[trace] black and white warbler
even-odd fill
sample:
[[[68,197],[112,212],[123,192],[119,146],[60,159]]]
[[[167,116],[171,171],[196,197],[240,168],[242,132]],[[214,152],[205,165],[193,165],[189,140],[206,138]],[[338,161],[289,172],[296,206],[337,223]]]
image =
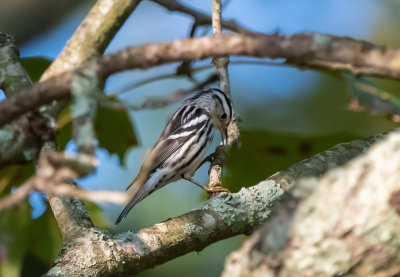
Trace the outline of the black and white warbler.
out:
[[[127,188],[127,193],[132,195],[132,199],[124,209],[116,220],[115,224],[119,224],[136,204],[156,190],[171,182],[175,181],[182,178],[190,181],[208,191],[210,190],[194,181],[192,177],[204,158],[213,139],[215,129],[220,131],[223,145],[227,143],[227,129],[233,115],[233,110],[231,101],[227,95],[222,91],[218,89],[209,89],[198,93],[184,101],[183,105],[179,108],[169,120],[164,130],[146,158],[137,176]],[[228,191],[221,187],[213,191]]]

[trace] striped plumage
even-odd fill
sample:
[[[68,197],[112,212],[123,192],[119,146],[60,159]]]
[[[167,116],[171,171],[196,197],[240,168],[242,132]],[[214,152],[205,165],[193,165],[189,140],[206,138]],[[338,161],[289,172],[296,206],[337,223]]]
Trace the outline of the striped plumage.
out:
[[[183,105],[179,108],[169,120],[164,130],[146,158],[137,176],[127,188],[127,192],[133,196],[131,200],[118,217],[115,224],[118,224],[129,212],[135,205],[156,190],[171,182],[184,178],[198,185],[196,182],[191,179],[200,164],[203,160],[213,139],[215,129],[220,131],[223,143],[226,143],[227,137],[227,128],[233,116],[233,111],[230,99],[225,93],[218,89],[210,89],[198,93],[184,101]]]

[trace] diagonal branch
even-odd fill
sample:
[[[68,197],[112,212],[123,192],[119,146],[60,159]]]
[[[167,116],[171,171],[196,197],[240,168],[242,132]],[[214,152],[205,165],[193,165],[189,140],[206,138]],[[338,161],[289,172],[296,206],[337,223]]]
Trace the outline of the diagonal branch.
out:
[[[340,144],[328,150],[294,165],[287,170],[274,175],[251,188],[243,188],[240,192],[228,195],[224,194],[209,200],[201,207],[183,215],[176,217],[142,230],[136,233],[128,232],[112,236],[102,230],[88,229],[82,233],[80,238],[67,246],[53,268],[45,276],[115,276],[136,274],[142,271],[193,251],[199,251],[214,242],[240,234],[249,234],[271,216],[271,209],[284,193],[292,187],[298,179],[307,176],[319,176],[331,169],[342,165],[356,156],[363,153],[375,142],[383,139],[386,136],[382,134],[363,140]]]
[[[122,25],[141,0],[122,1],[118,0],[98,0],[88,15],[80,25],[60,55],[45,72],[41,79],[42,82],[50,78],[67,70],[71,70],[79,65],[92,58],[102,55],[104,51]],[[63,235],[64,241],[72,240],[75,236],[79,236],[83,229],[93,227],[93,224],[82,201],[73,199],[65,196],[56,196],[51,193],[47,193],[50,205]],[[50,101],[39,105],[53,104],[42,109],[49,117],[55,118],[62,109],[64,103],[55,103]],[[40,157],[44,158],[57,149],[56,143],[52,140],[45,143],[40,150]],[[69,87],[71,85],[72,77],[67,82]],[[50,95],[48,91],[45,95]],[[12,98],[8,101],[12,102]]]
[[[256,34],[222,35],[211,38],[207,37],[146,45],[135,47],[130,47],[115,53],[95,59],[82,67],[93,66],[100,75],[106,77],[115,73],[130,69],[144,69],[158,65],[180,61],[188,61],[216,56],[239,56],[279,58],[285,58],[287,63],[309,68],[325,68],[335,70],[347,70],[354,74],[367,74],[389,78],[400,79],[400,63],[395,61],[400,61],[400,51],[392,50],[382,46],[376,46],[368,42],[344,37],[339,37],[314,33],[316,34],[301,34],[290,36]],[[70,94],[70,84],[73,72],[65,72],[57,76],[35,85],[31,88],[22,90],[19,94],[9,99],[8,103],[0,103],[0,127],[29,110],[35,109],[42,105],[50,103],[54,100],[68,98]]]

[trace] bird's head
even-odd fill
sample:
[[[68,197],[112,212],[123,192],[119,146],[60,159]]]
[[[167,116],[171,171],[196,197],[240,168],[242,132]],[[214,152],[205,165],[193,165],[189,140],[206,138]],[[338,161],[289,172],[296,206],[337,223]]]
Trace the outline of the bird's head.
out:
[[[211,106],[209,110],[215,128],[219,130],[221,134],[221,138],[224,145],[227,145],[228,141],[228,127],[233,117],[233,110],[231,101],[229,97],[222,91],[218,89],[211,89],[210,91],[213,101],[211,102]]]

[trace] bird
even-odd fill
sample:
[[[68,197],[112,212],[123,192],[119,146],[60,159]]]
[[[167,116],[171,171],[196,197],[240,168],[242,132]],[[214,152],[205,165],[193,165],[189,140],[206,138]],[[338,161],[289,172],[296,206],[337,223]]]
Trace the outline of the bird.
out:
[[[130,201],[120,214],[115,222],[116,225],[120,223],[134,206],[155,191],[172,182],[182,179],[187,180],[200,187],[210,193],[217,192],[230,192],[226,188],[220,187],[208,188],[195,181],[192,177],[203,161],[214,137],[215,130],[219,131],[221,135],[222,144],[227,146],[228,138],[227,131],[234,114],[231,99],[227,94],[221,90],[216,88],[211,88],[199,92],[184,101],[181,106],[169,119],[163,131],[158,139],[145,158],[137,176],[126,189]]]

